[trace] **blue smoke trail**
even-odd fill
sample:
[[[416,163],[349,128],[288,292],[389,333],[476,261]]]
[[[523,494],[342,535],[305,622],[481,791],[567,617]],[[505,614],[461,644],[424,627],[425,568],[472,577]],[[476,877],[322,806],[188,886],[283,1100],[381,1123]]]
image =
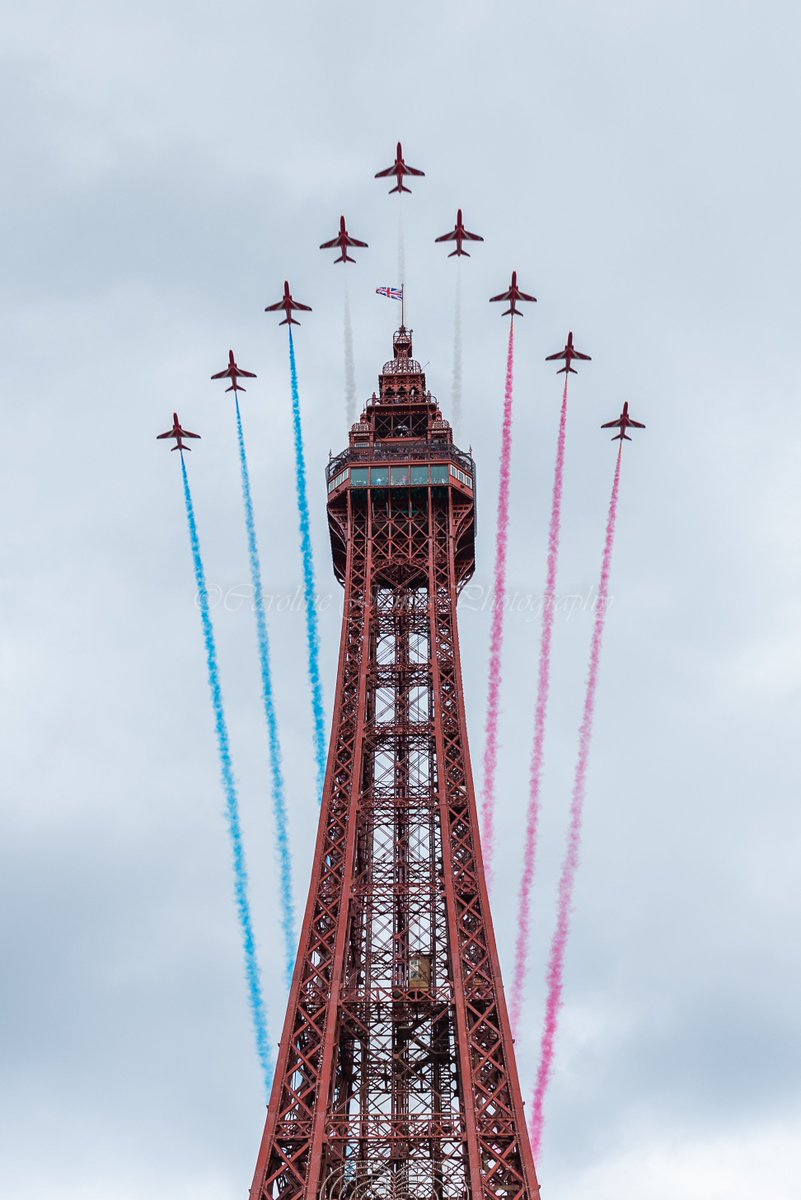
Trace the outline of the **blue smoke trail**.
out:
[[[268,1038],[266,1012],[256,951],[248,890],[248,878],[239,815],[239,806],[220,682],[215,641],[209,606],[209,600],[192,499],[184,458],[181,452],[181,464],[185,502],[206,653],[209,683],[214,713],[222,782],[226,800],[226,815],[233,856],[235,881],[235,897],[244,951],[246,976],[258,1055],[269,1097],[274,1069],[274,1062]]]
[[[264,604],[260,561],[256,536],[253,505],[241,415],[238,398],[235,394],[237,430],[241,472],[241,478],[256,621],[263,701],[268,731],[272,780],[272,794],[275,819],[282,914],[281,923],[285,949],[285,965],[287,988],[291,985],[295,954],[295,918],[292,882],[292,866],[281,749],[274,697],[268,635]]]
[[[297,370],[291,326],[289,331],[289,348],[296,471],[297,500],[299,517],[303,566],[307,629],[308,669],[311,686],[315,741],[315,753],[318,782],[318,800],[321,800],[326,762],[324,709],[319,664],[319,634],[316,603],[316,587],[310,528],[305,459],[303,443]]]

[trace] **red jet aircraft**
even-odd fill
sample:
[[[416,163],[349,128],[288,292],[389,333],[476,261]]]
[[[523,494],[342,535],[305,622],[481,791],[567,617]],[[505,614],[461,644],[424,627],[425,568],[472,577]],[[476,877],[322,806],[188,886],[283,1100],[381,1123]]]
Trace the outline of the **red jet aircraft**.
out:
[[[470,256],[468,252],[461,247],[464,240],[483,242],[483,237],[474,233],[467,231],[463,223],[462,214],[462,210],[458,208],[456,223],[453,230],[435,239],[437,243],[452,241],[456,241],[456,249],[448,256]]]
[[[402,144],[397,142],[396,159],[393,165],[384,170],[377,172],[374,178],[396,177],[396,186],[390,190],[389,194],[405,192],[410,193],[411,189],[403,184],[403,176],[424,176],[424,172],[409,166],[404,161],[402,153]]]
[[[157,436],[157,440],[168,438],[172,438],[176,439],[176,445],[170,450],[191,451],[190,447],[184,445],[182,439],[185,438],[200,438],[200,435],[183,429],[180,424],[177,413],[173,413],[174,421],[172,429]]]
[[[344,216],[341,216],[339,233],[336,237],[320,245],[320,249],[327,249],[337,247],[340,249],[340,256],[334,260],[335,263],[342,262],[355,262],[356,260],[347,254],[347,248],[352,247],[363,248],[367,248],[367,243],[351,237],[347,230]]]
[[[557,371],[557,373],[577,373],[575,369],[571,365],[571,361],[575,359],[583,361],[591,361],[591,357],[576,350],[573,345],[573,334],[571,330],[568,335],[568,340],[563,350],[546,357],[545,361],[549,361],[564,360],[566,365]]]
[[[270,312],[282,310],[286,313],[286,317],[279,324],[300,325],[300,322],[295,320],[292,315],[293,310],[308,311],[312,311],[311,307],[294,300],[291,295],[288,282],[284,281],[284,297],[278,302],[274,304],[266,306],[264,312]]]
[[[249,372],[243,369],[239,368],[235,360],[233,350],[229,350],[229,359],[227,368],[222,371],[211,376],[212,380],[227,378],[232,380],[231,386],[226,388],[226,392],[237,391],[245,391],[246,389],[237,383],[238,378],[243,377],[252,378],[256,378],[255,373]]]
[[[511,278],[511,284],[509,289],[505,292],[490,298],[490,302],[507,301],[511,302],[509,309],[505,311],[502,315],[523,315],[516,307],[516,301],[527,302],[536,302],[537,298],[532,295],[522,292],[517,285],[517,272],[513,270]]]
[[[610,440],[632,440],[625,432],[627,428],[645,429],[645,425],[632,419],[628,413],[628,402],[625,402],[622,413],[618,419],[604,424],[600,427],[605,429],[612,428],[617,428],[621,431]]]

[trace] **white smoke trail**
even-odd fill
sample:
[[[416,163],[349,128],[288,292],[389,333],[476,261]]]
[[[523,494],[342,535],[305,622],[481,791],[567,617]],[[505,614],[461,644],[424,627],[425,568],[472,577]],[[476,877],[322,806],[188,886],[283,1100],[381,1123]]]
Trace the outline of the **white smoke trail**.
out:
[[[356,421],[356,390],[354,356],[352,327],[348,281],[346,274],[344,292],[344,360],[346,413],[349,426]]]
[[[452,417],[454,436],[457,442],[461,431],[462,417],[462,322],[461,299],[461,263],[457,262],[456,296],[455,303],[454,330],[453,371],[452,380]]]
[[[402,288],[405,283],[406,270],[405,237],[402,198],[399,197],[398,246],[398,264],[399,283]]]

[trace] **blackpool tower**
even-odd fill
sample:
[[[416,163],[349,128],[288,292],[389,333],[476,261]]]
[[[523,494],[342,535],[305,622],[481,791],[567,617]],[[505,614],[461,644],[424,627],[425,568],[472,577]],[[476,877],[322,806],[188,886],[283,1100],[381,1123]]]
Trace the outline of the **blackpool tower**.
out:
[[[527,1132],[483,868],[466,727],[456,615],[458,594],[474,571],[475,473],[473,458],[457,448],[412,350],[411,333],[401,326],[372,397],[350,433],[348,447],[327,466],[328,514],[334,571],[344,588],[344,609],[330,749],[308,899],[266,1123],[250,1196],[260,1200],[538,1200],[539,1190]]]

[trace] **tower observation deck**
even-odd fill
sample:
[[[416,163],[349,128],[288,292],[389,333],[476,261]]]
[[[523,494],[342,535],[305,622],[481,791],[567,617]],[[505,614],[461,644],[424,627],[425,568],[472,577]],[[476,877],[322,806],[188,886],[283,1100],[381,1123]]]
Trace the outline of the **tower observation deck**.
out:
[[[345,591],[338,676],[327,770],[309,893],[267,1119],[250,1196],[258,1200],[538,1200],[539,1190],[526,1127],[483,869],[465,720],[456,616],[457,593],[474,572],[475,466],[471,456],[458,449],[412,351],[411,332],[402,327],[393,338],[393,353],[343,452],[332,458],[327,468],[328,515],[334,570]]]

